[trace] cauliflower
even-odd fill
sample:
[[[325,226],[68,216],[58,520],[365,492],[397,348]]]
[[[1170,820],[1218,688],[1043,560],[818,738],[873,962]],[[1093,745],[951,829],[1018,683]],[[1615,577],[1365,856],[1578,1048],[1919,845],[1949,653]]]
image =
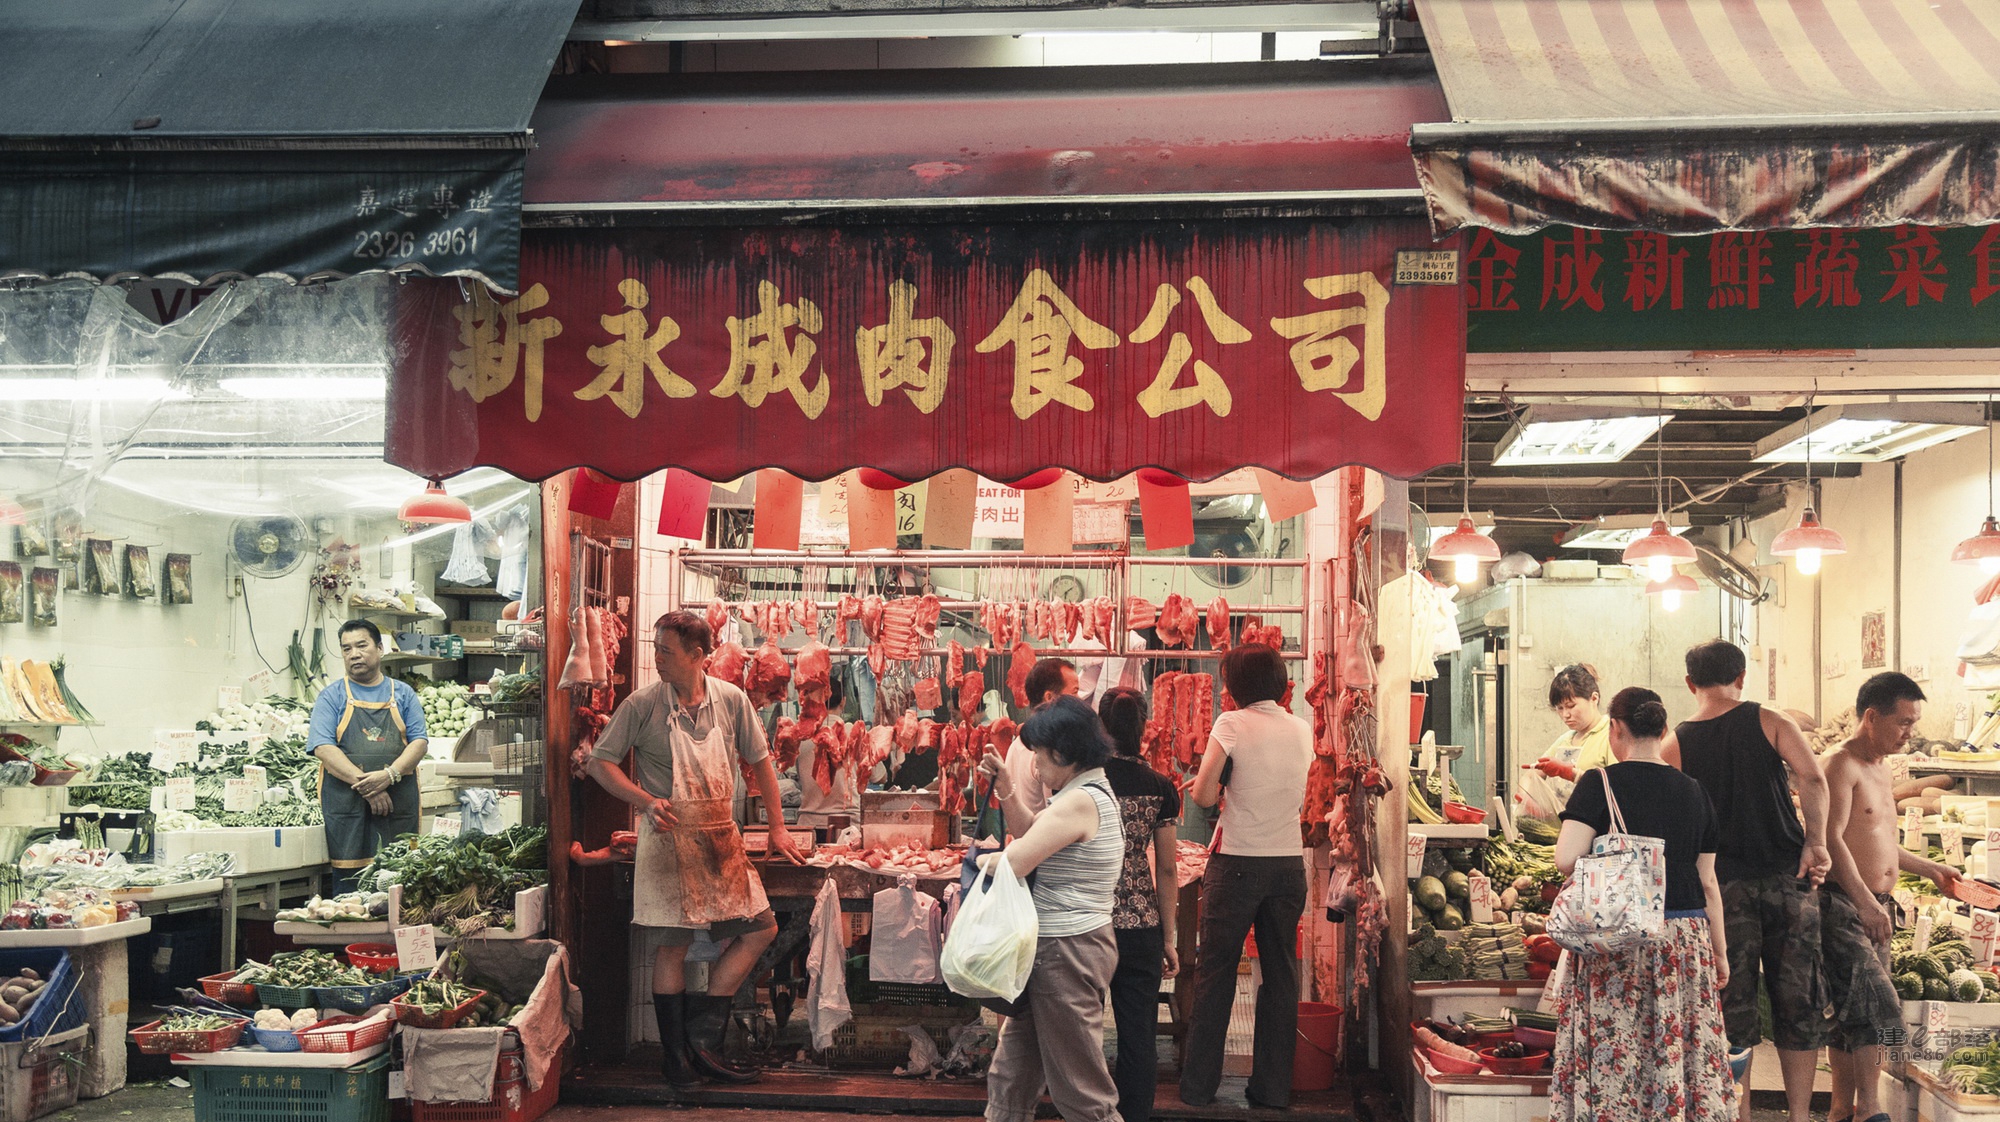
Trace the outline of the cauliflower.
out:
[[[311,1008],[301,1008],[290,1015],[289,1022],[290,1031],[297,1032],[309,1028],[318,1023],[320,1019],[319,1011]]]
[[[253,1018],[253,1026],[261,1030],[278,1031],[290,1031],[292,1027],[290,1016],[282,1010],[266,1008],[258,1011]]]

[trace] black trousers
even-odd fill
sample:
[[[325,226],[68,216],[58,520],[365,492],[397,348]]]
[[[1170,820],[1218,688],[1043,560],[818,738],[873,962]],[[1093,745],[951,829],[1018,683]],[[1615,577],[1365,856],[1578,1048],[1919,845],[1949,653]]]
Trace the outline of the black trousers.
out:
[[[1119,958],[1108,988],[1118,1041],[1113,1077],[1118,1093],[1118,1109],[1123,1122],[1150,1122],[1157,1085],[1157,1036],[1165,934],[1161,926],[1119,930],[1115,931]]]
[[[1216,854],[1211,857],[1203,881],[1197,962],[1193,972],[1194,999],[1180,1083],[1181,1098],[1192,1106],[1211,1103],[1221,1081],[1224,1053],[1238,970],[1246,937],[1254,931],[1263,981],[1256,997],[1252,1071],[1246,1092],[1257,1103],[1270,1106],[1289,1106],[1296,1043],[1299,984],[1296,962],[1296,935],[1307,897],[1303,857],[1248,857]]]

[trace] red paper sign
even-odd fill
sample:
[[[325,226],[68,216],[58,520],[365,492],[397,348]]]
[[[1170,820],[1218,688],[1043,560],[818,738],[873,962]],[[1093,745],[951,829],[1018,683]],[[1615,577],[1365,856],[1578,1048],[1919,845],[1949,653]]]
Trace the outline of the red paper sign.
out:
[[[583,468],[575,473],[568,505],[568,511],[599,519],[609,519],[613,517],[618,499],[623,485],[617,481],[607,480],[591,469]]]
[[[1103,482],[1151,464],[1203,481],[1250,464],[1303,480],[1356,461],[1404,478],[1457,459],[1464,348],[1462,287],[1393,284],[1395,250],[1433,244],[1421,218],[1167,223],[1054,222],[1016,225],[526,230],[518,299],[417,279],[400,289],[387,459],[422,475],[450,475],[484,463],[536,480],[583,461],[625,480],[673,465],[716,480],[771,466],[817,481],[862,464],[913,480],[959,465],[1003,481],[1056,465]]]
[[[711,490],[710,482],[682,470],[672,469],[665,473],[658,531],[662,535],[700,541],[704,538],[706,516]]]
[[[753,514],[753,548],[790,551],[800,548],[803,495],[803,482],[796,477],[775,469],[767,469],[757,473],[755,506]]]
[[[1190,489],[1186,483],[1156,483],[1143,472],[1137,477],[1143,530],[1146,550],[1174,549],[1192,544],[1194,539],[1192,507]]]

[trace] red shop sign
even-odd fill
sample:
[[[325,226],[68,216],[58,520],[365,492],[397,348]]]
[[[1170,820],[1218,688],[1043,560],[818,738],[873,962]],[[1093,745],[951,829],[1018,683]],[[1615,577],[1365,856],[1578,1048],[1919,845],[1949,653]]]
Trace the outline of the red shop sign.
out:
[[[627,481],[670,466],[725,480],[768,466],[817,480],[863,464],[912,480],[955,466],[1003,481],[1056,465],[1102,481],[1153,465],[1199,480],[1250,465],[1305,479],[1357,462],[1404,478],[1457,459],[1464,348],[1462,286],[1393,284],[1396,249],[1431,244],[1422,219],[1276,220],[774,228],[526,230],[519,299],[416,281],[402,289],[387,459],[425,477],[486,465],[534,480],[583,464]]]

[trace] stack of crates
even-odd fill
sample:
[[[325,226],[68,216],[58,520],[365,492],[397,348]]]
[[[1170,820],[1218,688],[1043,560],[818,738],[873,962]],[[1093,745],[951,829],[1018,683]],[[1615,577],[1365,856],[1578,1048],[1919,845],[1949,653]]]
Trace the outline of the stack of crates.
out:
[[[195,1115],[197,1122],[388,1122],[387,1073],[390,1058],[385,1054],[353,1067],[342,1069],[197,1066],[189,1069],[195,1092]]]
[[[411,1104],[412,1122],[532,1122],[548,1112],[556,1104],[560,1090],[560,1063],[552,1064],[539,1091],[529,1091],[523,1051],[517,1046],[503,1051],[497,1064],[492,1099],[475,1102],[428,1102],[413,1100]]]
[[[86,1027],[78,1026],[65,1031],[0,1045],[0,1122],[26,1122],[76,1105],[89,1033]]]

